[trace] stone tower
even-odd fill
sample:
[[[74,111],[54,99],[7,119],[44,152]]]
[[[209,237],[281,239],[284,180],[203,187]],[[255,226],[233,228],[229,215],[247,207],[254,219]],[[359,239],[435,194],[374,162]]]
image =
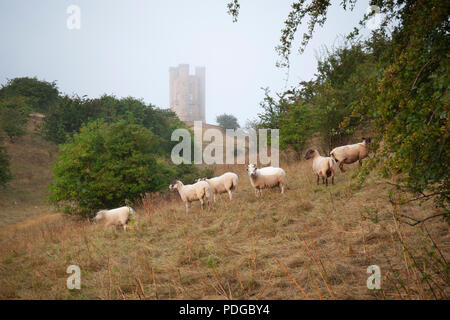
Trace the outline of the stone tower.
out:
[[[196,67],[194,76],[189,74],[189,64],[181,64],[177,67],[170,67],[169,70],[170,92],[170,107],[182,121],[187,122],[200,121],[205,122],[205,67]]]

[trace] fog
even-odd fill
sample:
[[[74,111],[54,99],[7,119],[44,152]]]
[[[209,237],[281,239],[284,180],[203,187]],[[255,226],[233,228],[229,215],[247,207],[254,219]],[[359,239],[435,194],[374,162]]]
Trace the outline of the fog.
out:
[[[119,97],[128,96],[140,98],[161,108],[169,108],[169,67],[184,63],[189,63],[192,69],[196,66],[206,66],[206,121],[213,124],[217,115],[227,113],[235,115],[242,126],[247,119],[252,119],[261,111],[259,105],[263,97],[262,87],[269,87],[273,93],[313,77],[316,67],[316,56],[322,47],[335,45],[356,26],[368,7],[369,1],[360,1],[352,12],[341,9],[339,5],[341,0],[334,1],[325,27],[318,29],[304,54],[300,55],[294,49],[291,59],[291,67],[288,78],[285,69],[278,69],[275,65],[278,58],[274,48],[278,45],[284,21],[290,9],[291,0],[241,0],[241,9],[238,22],[234,24],[227,12],[227,0],[166,1],[144,0],[113,1],[107,0],[63,1],[59,0],[0,0],[0,83],[4,85],[9,78],[29,76],[56,82],[62,93],[84,95],[94,98],[106,93]],[[67,8],[72,3],[81,9],[81,29],[68,30],[66,23],[68,17]],[[305,28],[298,30],[297,44]]]

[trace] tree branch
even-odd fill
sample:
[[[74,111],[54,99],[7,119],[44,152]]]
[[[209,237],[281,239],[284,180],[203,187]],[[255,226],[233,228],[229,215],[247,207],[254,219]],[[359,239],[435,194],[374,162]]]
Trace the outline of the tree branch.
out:
[[[443,212],[425,218],[423,219],[416,219],[409,216],[403,214],[399,214],[399,216],[415,221],[413,223],[397,218],[398,220],[407,224],[411,226],[415,226],[416,225],[424,222],[430,219],[441,216],[448,216],[450,213],[450,212]]]

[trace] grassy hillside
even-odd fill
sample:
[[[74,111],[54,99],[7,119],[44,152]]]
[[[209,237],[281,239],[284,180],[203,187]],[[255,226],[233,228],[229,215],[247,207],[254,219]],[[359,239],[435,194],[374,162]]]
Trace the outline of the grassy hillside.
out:
[[[302,161],[297,163],[283,164],[288,176],[288,190],[281,196],[278,190],[266,191],[261,199],[256,199],[243,166],[220,167],[215,172],[236,171],[240,179],[238,189],[231,203],[224,194],[219,202],[202,212],[197,202],[187,216],[178,194],[148,196],[137,206],[138,224],[127,233],[67,217],[48,220],[1,233],[0,260],[0,298],[5,299],[214,299],[414,299],[441,299],[449,297],[448,264],[450,249],[449,226],[441,219],[431,219],[419,226],[412,227],[393,219],[393,213],[403,213],[416,218],[428,216],[436,210],[430,203],[405,205],[401,207],[392,207],[387,196],[389,185],[372,177],[363,186],[350,179],[353,169],[337,176],[335,186],[316,186],[310,162]],[[66,288],[66,268],[72,264],[80,265],[82,289],[70,291]],[[373,291],[366,289],[367,267],[374,264],[381,268],[381,290]]]
[[[47,204],[46,200],[48,191],[47,187],[51,180],[51,174],[50,163],[55,160],[58,148],[55,144],[47,142],[35,130],[41,121],[30,120],[27,129],[27,134],[19,139],[14,143],[6,143],[7,151],[11,158],[10,161],[13,178],[4,189],[0,189],[0,224],[0,229],[5,226],[9,226],[27,219],[40,218],[45,215],[54,214],[54,210]]]

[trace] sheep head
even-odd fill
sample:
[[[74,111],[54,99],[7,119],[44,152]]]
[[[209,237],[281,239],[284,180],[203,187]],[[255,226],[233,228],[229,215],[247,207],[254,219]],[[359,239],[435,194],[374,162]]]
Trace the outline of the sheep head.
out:
[[[170,185],[169,188],[169,190],[173,190],[178,189],[178,186],[180,182],[179,180],[173,180]]]
[[[315,156],[317,152],[317,150],[311,149],[310,149],[306,152],[305,157],[305,159],[308,160],[315,157]]]
[[[247,170],[248,173],[250,177],[256,177],[257,171],[256,173],[257,168],[255,164],[249,164]]]

